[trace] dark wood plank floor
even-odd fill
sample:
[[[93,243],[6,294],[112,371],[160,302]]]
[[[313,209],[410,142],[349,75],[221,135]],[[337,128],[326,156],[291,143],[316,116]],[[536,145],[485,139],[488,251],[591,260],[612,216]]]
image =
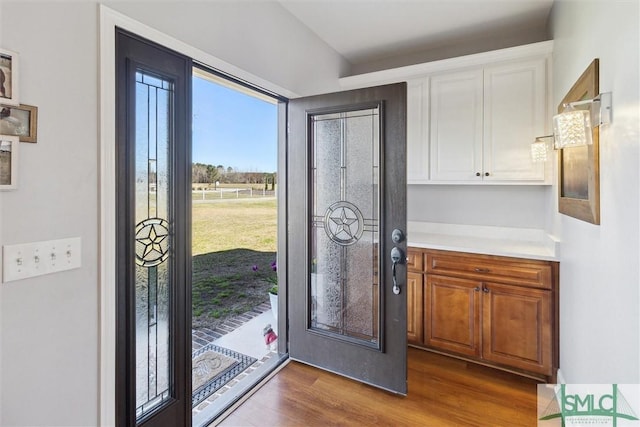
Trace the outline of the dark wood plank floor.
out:
[[[536,408],[537,404],[536,381],[493,369],[409,347],[408,356],[408,396],[400,397],[318,369],[295,362],[290,363],[220,424],[224,426],[322,426],[334,425],[353,426],[508,426],[536,426]]]

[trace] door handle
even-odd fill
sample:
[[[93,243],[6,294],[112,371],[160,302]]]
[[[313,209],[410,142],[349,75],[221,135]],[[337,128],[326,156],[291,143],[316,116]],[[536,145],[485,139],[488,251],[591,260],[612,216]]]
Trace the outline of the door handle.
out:
[[[402,264],[404,259],[404,255],[401,249],[397,247],[393,247],[391,251],[392,269],[393,288],[392,289],[394,294],[396,295],[400,294],[400,288],[397,282],[396,269],[397,264]]]

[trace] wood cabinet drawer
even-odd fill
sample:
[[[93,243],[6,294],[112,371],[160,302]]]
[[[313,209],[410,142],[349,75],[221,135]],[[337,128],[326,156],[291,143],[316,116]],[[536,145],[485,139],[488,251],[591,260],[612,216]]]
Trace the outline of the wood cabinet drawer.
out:
[[[423,252],[420,250],[411,249],[410,247],[407,252],[407,266],[408,270],[419,272],[423,272]]]
[[[436,274],[468,278],[524,286],[551,289],[552,283],[552,268],[550,263],[545,261],[523,260],[505,257],[456,253],[450,253],[446,251],[426,251],[426,272]]]

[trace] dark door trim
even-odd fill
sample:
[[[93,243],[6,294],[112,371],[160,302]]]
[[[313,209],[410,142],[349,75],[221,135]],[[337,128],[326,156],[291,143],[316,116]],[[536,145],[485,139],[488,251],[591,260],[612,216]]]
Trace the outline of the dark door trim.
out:
[[[190,174],[191,152],[191,89],[192,61],[187,57],[120,29],[116,29],[116,233],[116,378],[115,388],[116,426],[154,426],[191,425],[191,306],[190,282],[191,272],[191,240],[190,227],[191,209]],[[173,345],[169,348],[173,364],[169,369],[173,380],[170,385],[171,397],[167,405],[136,422],[135,345],[135,269],[133,263],[135,251],[134,183],[135,137],[133,124],[135,109],[135,65],[169,78],[175,83],[173,143],[170,149],[172,176],[168,184],[173,221],[170,227],[174,250],[171,256],[171,273],[173,286],[170,305],[174,315],[169,327]]]

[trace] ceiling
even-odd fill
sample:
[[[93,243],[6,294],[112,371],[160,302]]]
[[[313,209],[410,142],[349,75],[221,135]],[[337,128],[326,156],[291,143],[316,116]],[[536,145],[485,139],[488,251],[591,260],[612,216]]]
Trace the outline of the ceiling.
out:
[[[477,44],[478,40],[492,40],[501,49],[506,42],[501,40],[522,38],[524,34],[533,39],[546,39],[546,27],[553,0],[331,0],[279,0],[284,7],[353,65],[448,48],[463,44]]]

